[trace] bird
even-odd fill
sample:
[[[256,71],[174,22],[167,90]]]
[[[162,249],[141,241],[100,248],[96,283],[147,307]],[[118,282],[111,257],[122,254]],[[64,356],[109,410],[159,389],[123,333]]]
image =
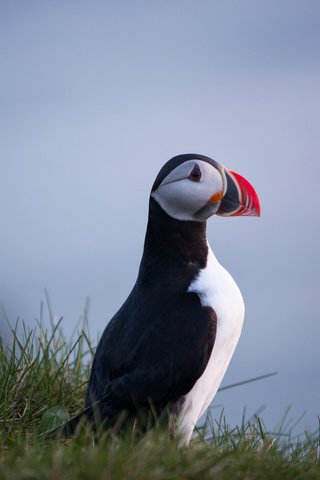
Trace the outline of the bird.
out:
[[[225,217],[244,216],[260,216],[260,202],[255,189],[244,177],[207,156],[189,153],[175,156],[165,163],[156,177],[150,193],[148,220],[142,257],[136,281],[127,299],[107,325],[98,344],[93,361],[86,394],[84,411],[65,424],[63,428],[64,432],[73,433],[81,418],[93,419],[96,413],[105,424],[115,421],[124,410],[130,419],[136,416],[139,408],[152,409],[159,415],[168,408],[174,433],[179,439],[181,445],[188,445],[198,419],[205,413],[215,396],[233,355],[241,333],[244,317],[244,303],[240,290],[232,277],[217,260],[208,242],[206,231],[207,220],[214,215]]]

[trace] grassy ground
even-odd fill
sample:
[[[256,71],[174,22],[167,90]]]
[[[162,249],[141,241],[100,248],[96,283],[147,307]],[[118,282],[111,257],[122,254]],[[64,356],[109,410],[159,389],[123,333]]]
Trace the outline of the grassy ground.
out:
[[[176,442],[168,437],[161,428],[150,431],[141,438],[131,429],[120,438],[112,430],[96,438],[85,429],[76,439],[64,441],[43,439],[41,433],[59,424],[81,409],[88,375],[88,363],[93,351],[84,331],[74,343],[67,342],[58,325],[54,326],[52,321],[52,329],[48,333],[40,327],[35,331],[24,330],[20,336],[16,335],[13,344],[10,349],[0,344],[0,479],[136,479],[270,479],[320,479],[319,435],[309,434],[299,441],[274,433],[268,433],[259,417],[243,422],[238,428],[230,429],[222,416],[214,421],[208,416],[206,424],[198,433],[188,448],[177,448]]]

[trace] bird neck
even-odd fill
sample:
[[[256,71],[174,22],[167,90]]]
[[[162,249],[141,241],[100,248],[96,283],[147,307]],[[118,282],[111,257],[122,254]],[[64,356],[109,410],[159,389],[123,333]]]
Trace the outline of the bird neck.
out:
[[[176,270],[180,268],[187,269],[192,273],[198,273],[198,271],[206,266],[208,251],[208,246],[206,234],[206,222],[184,221],[178,220],[171,217],[166,213],[153,198],[150,198],[148,223],[140,272],[143,272],[144,267],[148,267],[148,270],[152,269],[163,268]]]

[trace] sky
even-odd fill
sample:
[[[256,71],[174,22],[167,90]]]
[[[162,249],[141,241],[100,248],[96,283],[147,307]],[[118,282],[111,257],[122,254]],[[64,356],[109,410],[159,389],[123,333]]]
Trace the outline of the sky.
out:
[[[175,154],[191,152],[205,154],[246,177],[260,194],[262,218],[211,218],[208,223],[208,238],[215,255],[236,280],[245,299],[246,313],[243,334],[222,385],[278,370],[278,376],[217,394],[215,405],[224,405],[227,420],[233,425],[240,422],[245,407],[248,418],[264,406],[262,415],[270,429],[276,428],[290,404],[289,421],[306,412],[297,429],[317,429],[320,401],[319,348],[320,326],[319,288],[320,284],[318,191],[320,142],[320,3],[316,0],[248,0],[96,1],[79,1],[61,2],[35,1],[0,2],[0,187],[0,304],[0,334],[8,341],[8,330],[4,311],[13,325],[18,317],[33,327],[48,290],[55,317],[63,316],[63,328],[69,336],[79,324],[86,300],[90,299],[88,316],[91,335],[96,338],[128,295],[137,275],[143,246],[151,185],[161,166]]]

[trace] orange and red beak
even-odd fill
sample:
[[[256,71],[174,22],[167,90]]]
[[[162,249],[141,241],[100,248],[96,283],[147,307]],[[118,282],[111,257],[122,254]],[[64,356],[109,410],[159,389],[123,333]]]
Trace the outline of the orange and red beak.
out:
[[[222,200],[216,214],[222,216],[260,216],[261,209],[260,208],[260,202],[257,193],[251,184],[243,177],[235,172],[224,167],[222,167],[222,172],[224,179],[225,186]]]

